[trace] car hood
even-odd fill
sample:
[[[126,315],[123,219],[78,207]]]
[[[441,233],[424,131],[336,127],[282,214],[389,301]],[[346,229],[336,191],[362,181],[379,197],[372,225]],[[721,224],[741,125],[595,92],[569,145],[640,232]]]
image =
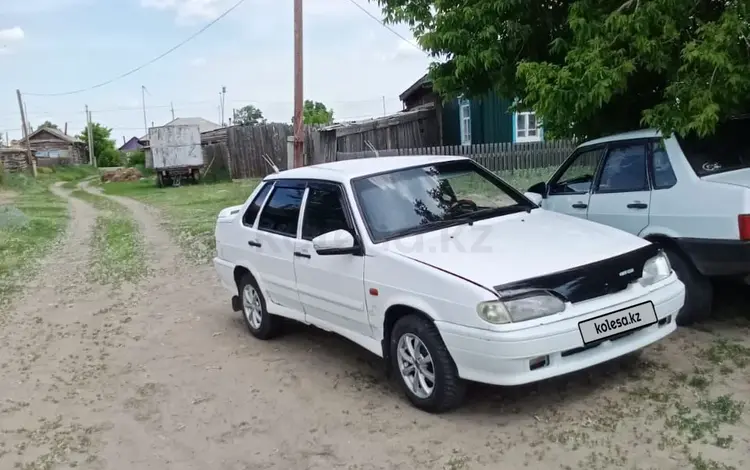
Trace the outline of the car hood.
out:
[[[705,176],[702,179],[706,181],[728,184],[750,188],[750,168],[746,168]]]
[[[519,213],[477,222],[470,226],[466,224],[390,241],[384,244],[388,250],[466,279],[490,289],[496,286],[562,271],[614,257],[647,246],[649,242],[623,231],[604,225],[542,209],[536,209],[528,213]]]

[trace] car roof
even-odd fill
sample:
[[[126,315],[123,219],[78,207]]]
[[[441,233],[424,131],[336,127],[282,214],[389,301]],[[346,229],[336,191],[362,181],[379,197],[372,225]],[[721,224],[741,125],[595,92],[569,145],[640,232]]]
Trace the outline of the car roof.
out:
[[[269,175],[264,179],[268,180],[287,179],[321,179],[339,182],[347,182],[356,178],[369,175],[394,171],[401,169],[443,162],[459,160],[468,160],[468,157],[433,155],[416,155],[412,156],[403,156],[381,157],[362,158],[326,163],[296,168]]]
[[[642,129],[644,130],[639,130],[621,133],[607,136],[585,142],[579,145],[579,148],[582,147],[600,144],[625,140],[630,140],[660,137],[663,135],[658,130],[654,129]]]

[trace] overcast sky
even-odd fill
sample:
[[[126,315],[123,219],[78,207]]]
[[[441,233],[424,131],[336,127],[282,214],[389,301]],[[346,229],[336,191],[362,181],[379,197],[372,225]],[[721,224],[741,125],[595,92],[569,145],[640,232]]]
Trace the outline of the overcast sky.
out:
[[[69,134],[78,133],[85,125],[84,105],[90,106],[94,120],[114,129],[113,136],[121,144],[122,138],[145,134],[141,106],[141,84],[146,87],[147,124],[161,125],[171,120],[170,103],[174,104],[176,117],[202,117],[218,123],[220,87],[227,86],[225,118],[235,109],[249,103],[258,106],[270,121],[290,122],[293,110],[293,0],[248,0],[199,36],[166,57],[136,73],[104,87],[77,94],[58,97],[25,96],[30,122],[34,127],[49,119],[61,128],[67,121]],[[57,93],[89,87],[121,74],[152,59],[188,37],[233,5],[238,0],[0,0],[0,131],[12,139],[20,136],[20,119],[15,93],[16,87],[27,93]],[[351,4],[355,1],[380,19],[380,10],[365,0],[304,0],[305,98],[321,101],[334,109],[335,117],[354,119],[382,115],[384,95],[388,113],[402,109],[397,96],[425,72],[430,59]],[[398,24],[394,29],[415,43],[407,27]]]

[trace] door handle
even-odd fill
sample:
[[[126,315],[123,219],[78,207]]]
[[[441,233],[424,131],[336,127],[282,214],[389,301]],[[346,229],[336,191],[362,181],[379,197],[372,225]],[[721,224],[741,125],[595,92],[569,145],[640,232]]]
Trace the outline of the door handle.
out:
[[[263,245],[259,242],[255,241],[250,240],[252,241],[248,241],[248,245],[254,247],[260,247]]]
[[[294,254],[294,256],[304,258],[310,259],[311,257],[311,255],[309,254],[297,251],[295,251]]]
[[[634,209],[644,209],[648,208],[648,205],[646,203],[636,202],[635,203],[631,203],[627,205],[627,208]]]
[[[585,209],[589,206],[587,204],[579,202],[579,203],[572,204],[572,208],[579,209]]]

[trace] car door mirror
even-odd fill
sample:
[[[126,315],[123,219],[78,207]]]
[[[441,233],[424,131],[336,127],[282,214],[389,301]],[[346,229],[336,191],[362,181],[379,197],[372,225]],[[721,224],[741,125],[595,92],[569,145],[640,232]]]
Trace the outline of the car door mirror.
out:
[[[535,204],[538,206],[542,205],[543,198],[540,194],[533,192],[527,192],[523,195],[530,200]]]
[[[539,182],[530,187],[527,191],[527,195],[529,193],[533,193],[537,194],[543,198],[545,198],[547,194],[547,189],[548,191],[547,184],[544,182]]]
[[[353,235],[347,230],[340,229],[334,231],[328,232],[313,238],[312,242],[314,248],[319,255],[331,255],[354,254],[359,252],[360,248],[357,244]]]

